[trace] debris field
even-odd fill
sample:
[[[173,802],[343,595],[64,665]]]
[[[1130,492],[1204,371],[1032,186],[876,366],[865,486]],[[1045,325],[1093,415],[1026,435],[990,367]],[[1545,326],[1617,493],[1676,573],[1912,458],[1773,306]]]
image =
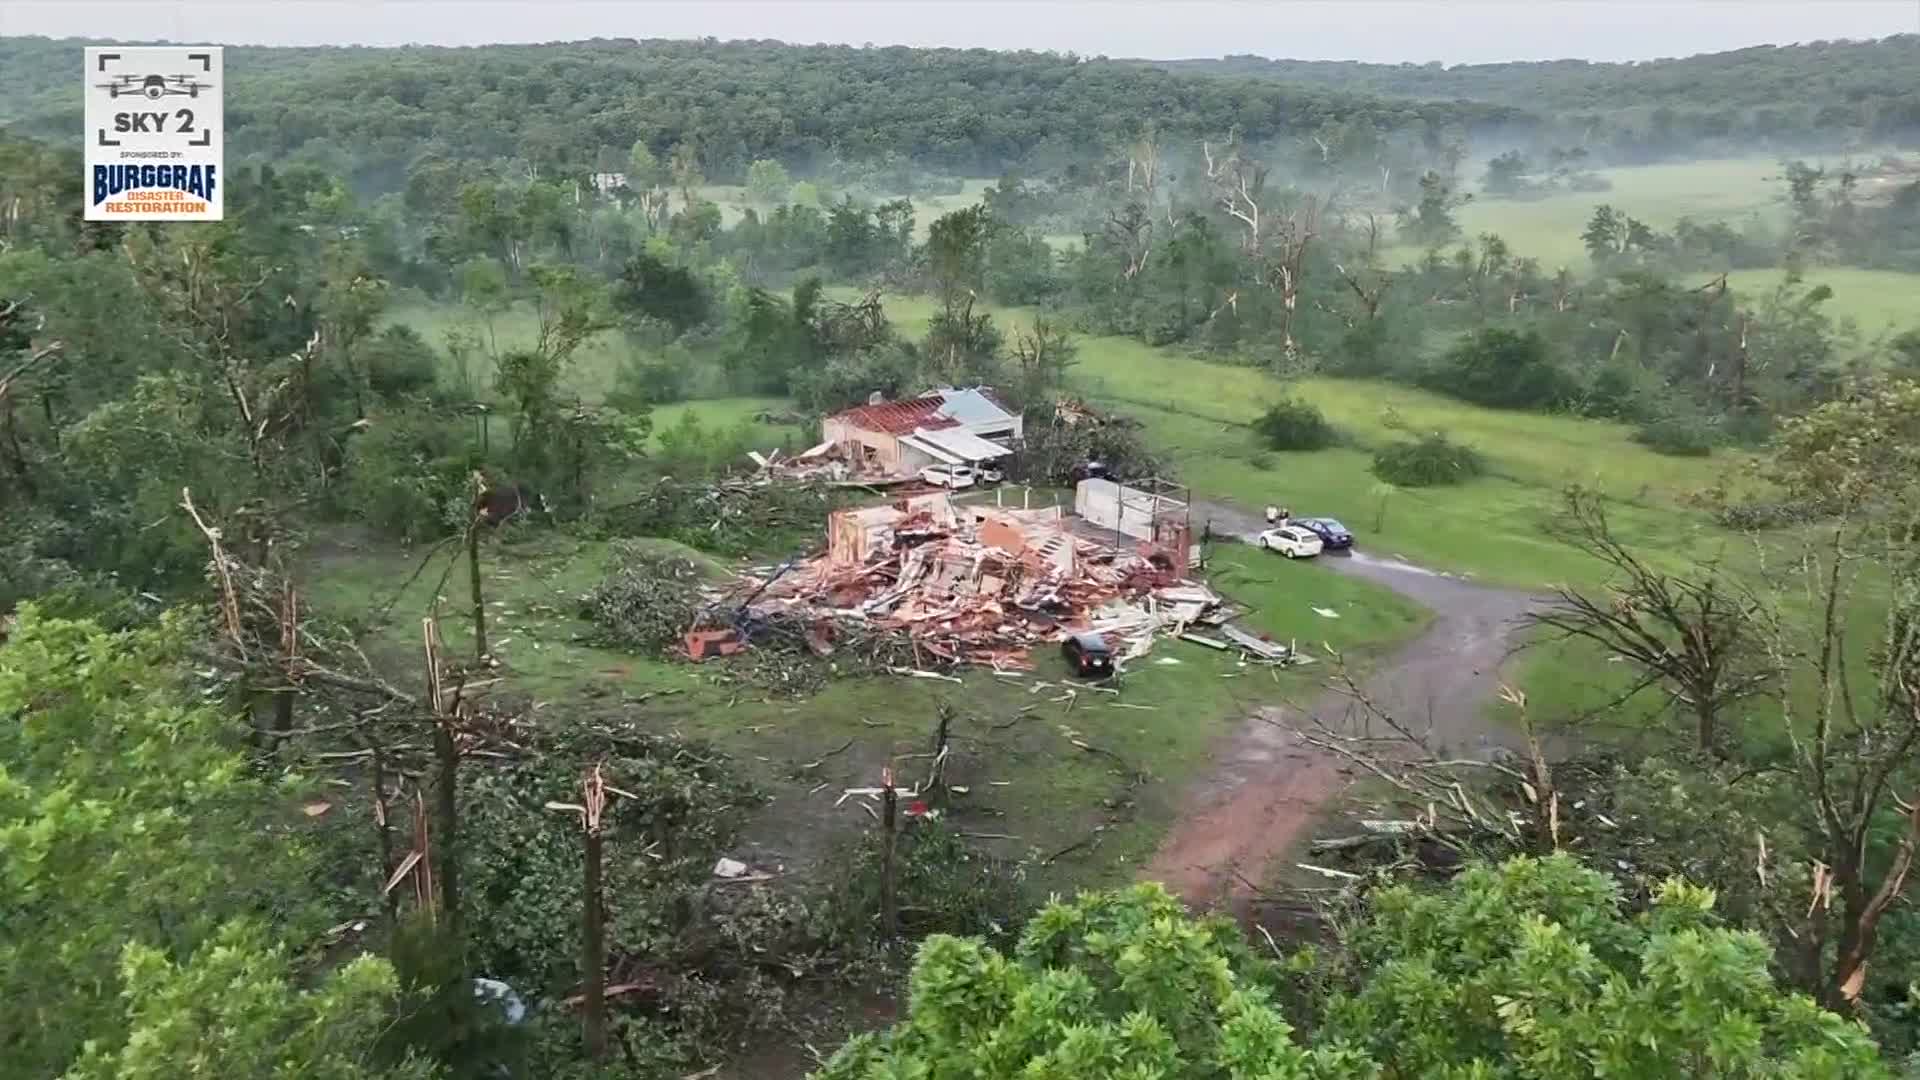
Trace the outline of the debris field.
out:
[[[878,631],[904,635],[911,643],[915,668],[976,664],[1002,669],[1030,669],[1033,646],[1062,640],[1072,632],[1102,635],[1120,664],[1148,653],[1157,635],[1223,625],[1236,612],[1219,594],[1183,576],[1184,558],[1143,542],[1101,543],[1075,535],[1058,507],[1021,509],[955,503],[947,493],[908,496],[890,504],[837,510],[829,516],[826,554],[763,572],[747,581],[752,594],[737,608],[753,620],[805,621],[812,651],[828,654],[837,638],[866,639]]]

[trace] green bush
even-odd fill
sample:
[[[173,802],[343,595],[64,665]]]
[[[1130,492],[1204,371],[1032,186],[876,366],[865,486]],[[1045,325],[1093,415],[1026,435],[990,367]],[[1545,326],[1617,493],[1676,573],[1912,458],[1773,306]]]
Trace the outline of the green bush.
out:
[[[1671,415],[1647,421],[1631,436],[1635,441],[1659,453],[1677,456],[1708,456],[1718,440],[1714,426],[1703,417]]]
[[[1470,447],[1451,441],[1444,433],[1434,432],[1413,441],[1397,442],[1376,451],[1371,471],[1380,479],[1402,487],[1424,487],[1455,484],[1482,474],[1485,470],[1483,458]]]
[[[340,493],[341,505],[351,516],[384,533],[410,541],[439,538],[462,527],[469,501],[470,474],[482,464],[471,435],[469,421],[416,414],[398,414],[378,418],[368,431],[355,437],[349,445]]]
[[[1756,501],[1730,504],[1715,509],[1714,516],[1717,523],[1726,528],[1741,531],[1760,531],[1810,523],[1821,519],[1822,508],[1806,501],[1789,500],[1785,501]]]
[[[433,387],[437,379],[438,361],[434,348],[412,327],[392,324],[361,345],[361,359],[370,389],[382,398],[396,400],[426,392]]]
[[[1559,406],[1576,396],[1573,381],[1554,361],[1548,342],[1537,330],[1518,332],[1500,327],[1486,327],[1463,337],[1423,380],[1430,389],[1489,407],[1545,409]]]
[[[1252,426],[1266,447],[1274,450],[1299,451],[1324,449],[1336,441],[1336,432],[1316,405],[1294,398],[1284,398],[1271,406]]]

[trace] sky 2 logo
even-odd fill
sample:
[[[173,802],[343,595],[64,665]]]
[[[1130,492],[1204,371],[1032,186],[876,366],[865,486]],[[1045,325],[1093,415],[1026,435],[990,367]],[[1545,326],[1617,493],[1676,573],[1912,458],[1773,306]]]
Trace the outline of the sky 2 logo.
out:
[[[190,133],[194,131],[194,115],[192,110],[182,108],[171,114],[161,112],[115,113],[113,131],[120,133],[164,133],[170,130],[176,133]]]
[[[219,220],[223,215],[222,185],[217,180],[222,168],[224,50],[217,46],[90,46],[85,49],[86,170],[92,197],[86,207],[87,220]]]

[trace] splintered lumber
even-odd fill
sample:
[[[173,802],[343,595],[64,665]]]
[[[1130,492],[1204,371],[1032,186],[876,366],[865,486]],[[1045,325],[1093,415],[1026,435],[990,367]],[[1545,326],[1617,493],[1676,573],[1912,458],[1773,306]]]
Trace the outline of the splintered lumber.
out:
[[[1295,863],[1296,867],[1333,880],[1346,881],[1359,881],[1363,880],[1362,876],[1344,871],[1305,863]]]
[[[1230,647],[1229,643],[1211,637],[1189,632],[1180,634],[1180,640],[1189,642],[1219,651],[1227,651]]]
[[[909,677],[936,680],[959,684],[964,681],[959,678],[930,671],[890,666],[886,669],[893,674]]]
[[[1268,660],[1283,660],[1290,656],[1290,651],[1286,646],[1262,639],[1232,626],[1222,627],[1222,633],[1236,645],[1255,655]]]

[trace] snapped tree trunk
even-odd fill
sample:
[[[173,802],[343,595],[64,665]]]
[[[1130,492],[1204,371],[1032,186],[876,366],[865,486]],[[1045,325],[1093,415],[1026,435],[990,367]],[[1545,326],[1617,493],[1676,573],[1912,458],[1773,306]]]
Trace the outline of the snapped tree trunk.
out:
[[[489,652],[480,560],[479,562],[481,517],[477,513],[469,527],[467,539],[470,591],[476,658],[480,662],[484,662]]]
[[[389,811],[385,785],[386,780],[384,748],[377,742],[367,739],[370,761],[370,768],[377,847],[380,860],[380,880],[384,883],[391,880],[394,868],[392,841],[388,815]],[[385,913],[390,927],[396,923],[398,914],[398,902],[393,890],[383,890],[382,900]]]
[[[1713,753],[1717,736],[1716,713],[1716,706],[1709,695],[1696,693],[1693,704],[1695,715],[1696,735],[1699,749],[1706,753]]]
[[[274,728],[277,735],[281,737],[280,746],[285,747],[285,737],[293,730],[294,712],[294,692],[290,688],[274,691]]]
[[[583,932],[584,1004],[583,1010],[586,1048],[589,1059],[598,1061],[605,1058],[608,1046],[604,976],[605,966],[604,917],[602,891],[602,858],[603,838],[597,828],[589,827],[586,832],[585,845]]]
[[[1829,1007],[1840,1011],[1857,1005],[1864,988],[1867,965],[1877,943],[1878,924],[1889,906],[1902,895],[1920,837],[1920,799],[1915,799],[1907,813],[1907,828],[1877,889],[1869,893],[1862,863],[1835,867],[1836,884],[1841,892],[1844,921],[1832,969],[1823,995]],[[1865,844],[1849,844],[1846,850],[1854,859],[1864,855]]]
[[[434,868],[440,881],[442,907],[446,916],[448,930],[458,942],[461,928],[458,875],[459,853],[457,795],[458,748],[447,718],[440,718],[435,725],[434,745],[438,766],[437,797],[438,865]]]
[[[897,795],[890,778],[883,788],[883,810],[882,819],[883,831],[881,861],[881,931],[884,939],[891,940],[896,937],[898,921],[895,874]]]

